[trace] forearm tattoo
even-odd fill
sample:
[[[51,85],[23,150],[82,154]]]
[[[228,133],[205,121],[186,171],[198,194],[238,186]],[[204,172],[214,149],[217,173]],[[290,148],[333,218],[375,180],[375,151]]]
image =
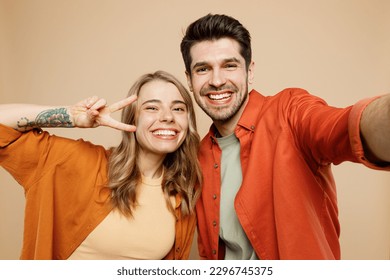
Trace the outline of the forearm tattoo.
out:
[[[22,130],[28,130],[32,128],[39,127],[74,127],[69,115],[67,112],[66,108],[57,108],[55,109],[45,110],[38,114],[34,121],[30,121],[27,117],[22,117],[17,123],[18,128]]]

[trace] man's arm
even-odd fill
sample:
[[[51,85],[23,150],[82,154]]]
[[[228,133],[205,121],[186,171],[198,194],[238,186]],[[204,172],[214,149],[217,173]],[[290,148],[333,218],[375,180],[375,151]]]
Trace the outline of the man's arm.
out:
[[[368,160],[374,163],[379,163],[390,162],[390,95],[385,95],[370,103],[363,112],[360,123],[361,135],[363,139],[365,154]]]
[[[70,127],[89,128],[101,126],[108,126],[116,129],[128,131],[135,131],[135,126],[122,123],[112,118],[111,113],[124,108],[136,100],[136,96],[132,96],[108,106],[103,98],[91,97],[81,101],[74,105],[70,106],[44,106],[28,104],[0,104],[0,123],[11,127],[22,132],[30,130],[37,127]]]

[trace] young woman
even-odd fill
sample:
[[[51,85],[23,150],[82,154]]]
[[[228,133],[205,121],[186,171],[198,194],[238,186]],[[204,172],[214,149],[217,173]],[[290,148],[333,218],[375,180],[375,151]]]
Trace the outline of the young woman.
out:
[[[21,259],[188,259],[196,223],[194,208],[200,189],[194,187],[201,183],[201,174],[197,158],[197,152],[199,143],[192,100],[187,90],[174,76],[162,71],[141,76],[131,88],[127,98],[109,106],[104,99],[92,97],[68,107],[51,107],[21,104],[0,104],[0,164],[25,188],[26,202],[24,238]],[[43,131],[41,127],[92,127],[107,126],[122,130],[122,140],[119,146],[109,149],[81,140],[76,140],[55,136]],[[122,108],[122,122],[114,120],[109,114]]]

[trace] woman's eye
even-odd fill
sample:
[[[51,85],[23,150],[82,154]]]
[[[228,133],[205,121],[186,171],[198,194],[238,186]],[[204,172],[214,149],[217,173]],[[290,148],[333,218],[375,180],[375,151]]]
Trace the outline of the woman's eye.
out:
[[[185,112],[187,110],[183,107],[177,107],[172,109],[175,111]]]

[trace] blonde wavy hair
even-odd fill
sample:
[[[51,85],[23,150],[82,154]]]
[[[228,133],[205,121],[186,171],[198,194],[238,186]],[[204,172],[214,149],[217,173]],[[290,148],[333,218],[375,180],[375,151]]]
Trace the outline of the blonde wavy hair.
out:
[[[174,152],[167,154],[163,163],[164,169],[162,186],[168,208],[174,213],[174,210],[170,202],[169,196],[179,194],[181,197],[181,210],[184,215],[188,215],[194,212],[195,205],[200,193],[200,189],[202,178],[201,170],[197,156],[200,138],[197,132],[195,113],[191,96],[183,84],[172,75],[164,71],[156,71],[156,72],[143,75],[132,85],[127,96],[138,95],[143,85],[155,80],[165,81],[171,83],[177,87],[188,109],[188,113],[189,127],[185,139],[179,148]],[[110,154],[108,168],[108,175],[109,181],[108,185],[112,192],[111,199],[113,206],[126,216],[132,216],[132,212],[135,208],[137,203],[136,190],[141,181],[141,172],[137,164],[137,160],[139,155],[139,147],[134,133],[122,132],[122,141],[118,146],[110,149]],[[123,109],[122,114],[121,121],[125,123],[135,125],[137,120],[137,102],[135,102]]]

